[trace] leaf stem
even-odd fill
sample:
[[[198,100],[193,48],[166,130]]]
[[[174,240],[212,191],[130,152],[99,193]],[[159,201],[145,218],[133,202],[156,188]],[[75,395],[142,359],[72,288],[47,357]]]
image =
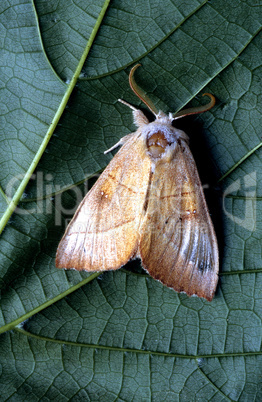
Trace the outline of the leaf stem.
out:
[[[73,90],[76,84],[83,67],[85,61],[88,55],[97,33],[99,29],[103,19],[106,11],[110,3],[110,0],[105,0],[104,4],[99,15],[95,25],[87,43],[84,51],[73,76],[62,99],[59,107],[57,111],[54,116],[50,126],[42,142],[25,175],[15,193],[13,197],[10,201],[5,212],[2,217],[0,221],[0,235],[2,232],[16,208],[32,175],[40,160],[59,121],[62,115]]]

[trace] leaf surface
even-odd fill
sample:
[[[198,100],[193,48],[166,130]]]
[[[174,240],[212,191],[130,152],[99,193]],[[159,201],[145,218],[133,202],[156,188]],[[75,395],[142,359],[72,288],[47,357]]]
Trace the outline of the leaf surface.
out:
[[[230,2],[224,0],[210,1],[135,1],[87,2],[23,1],[3,1],[0,6],[1,42],[1,68],[0,211],[3,216],[10,207],[8,197],[21,196],[18,208],[7,224],[2,222],[0,244],[1,325],[0,348],[1,379],[3,400],[130,400],[171,400],[254,401],[262,399],[261,382],[262,256],[261,249],[262,217],[261,164],[261,8],[258,3],[246,0]],[[119,271],[102,275],[56,270],[54,262],[56,249],[66,224],[97,174],[105,167],[112,157],[102,153],[134,128],[131,112],[116,100],[121,98],[139,107],[139,102],[128,86],[128,72],[137,61],[142,64],[136,75],[138,84],[148,93],[158,108],[166,112],[175,112],[189,103],[193,106],[203,102],[201,95],[205,92],[214,93],[218,104],[210,111],[202,115],[181,120],[177,126],[189,134],[193,153],[197,163],[218,237],[221,263],[218,290],[212,303],[174,292],[146,275],[137,260]],[[43,152],[36,161],[34,173],[22,196],[19,189],[41,147]],[[88,56],[76,85],[77,72],[88,52]],[[66,106],[65,96],[70,88],[74,89]]]

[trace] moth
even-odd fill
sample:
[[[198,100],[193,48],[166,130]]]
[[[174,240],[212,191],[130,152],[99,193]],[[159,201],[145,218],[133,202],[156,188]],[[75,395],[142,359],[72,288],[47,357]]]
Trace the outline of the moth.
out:
[[[136,132],[126,135],[106,153],[121,145],[120,149],[80,204],[58,247],[55,264],[59,268],[73,268],[77,270],[98,271],[117,270],[130,260],[139,257],[145,270],[154,278],[178,292],[185,292],[188,296],[195,295],[211,301],[217,287],[219,265],[217,241],[196,166],[188,144],[189,138],[185,133],[172,125],[173,121],[188,115],[204,112],[212,108],[216,102],[212,94],[204,94],[210,98],[210,102],[206,105],[181,111],[175,114],[158,111],[152,102],[134,80],[134,73],[139,64],[130,69],[129,81],[131,89],[149,109],[156,119],[151,123],[143,112],[121,99],[118,100],[132,109],[134,122],[138,128]]]

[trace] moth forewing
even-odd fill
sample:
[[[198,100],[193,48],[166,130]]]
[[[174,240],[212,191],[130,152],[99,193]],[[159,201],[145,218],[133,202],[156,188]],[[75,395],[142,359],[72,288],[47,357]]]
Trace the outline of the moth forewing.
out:
[[[146,156],[143,142],[135,132],[115,156],[79,206],[60,243],[57,251],[56,264],[57,268],[74,268],[78,270],[99,271],[119,268],[136,254],[139,239],[138,232],[142,215],[142,210],[147,190],[150,171],[150,160]]]
[[[207,94],[211,100],[207,105],[167,115],[157,110],[151,101],[135,82],[133,75],[137,65],[130,72],[129,80],[131,88],[155,116],[155,121],[150,123],[142,111],[124,101],[120,101],[133,109],[134,122],[138,127],[137,131],[122,138],[110,151],[119,145],[123,145],[78,208],[61,241],[57,251],[56,266],[60,268],[74,268],[78,270],[101,271],[120,268],[132,258],[140,257],[143,266],[151,276],[177,291],[205,298],[210,301],[214,295],[218,279],[218,250],[216,238],[209,214],[195,163],[188,146],[188,137],[184,132],[173,127],[171,121],[189,114],[201,113],[213,107],[216,101],[213,95]]]
[[[218,251],[216,239],[212,223],[208,211],[199,177],[193,157],[185,140],[178,138],[172,158],[165,161],[165,156],[156,164],[154,174],[152,178],[148,200],[147,211],[141,229],[141,239],[139,245],[139,254],[141,258],[143,267],[148,271],[151,276],[177,291],[205,298],[210,301],[213,297],[216,288],[218,277]]]

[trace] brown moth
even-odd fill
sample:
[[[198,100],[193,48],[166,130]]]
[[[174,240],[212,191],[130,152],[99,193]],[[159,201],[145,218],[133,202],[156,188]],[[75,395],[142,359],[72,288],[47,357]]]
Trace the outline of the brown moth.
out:
[[[112,160],[80,204],[59,245],[56,258],[56,267],[61,268],[70,268],[89,271],[103,271],[119,269],[131,259],[140,257],[143,267],[152,277],[179,292],[185,292],[188,296],[195,295],[211,301],[217,287],[219,265],[217,241],[194,160],[188,145],[188,135],[172,126],[174,120],[188,115],[207,111],[215,105],[215,97],[210,94],[205,94],[212,100],[206,105],[181,111],[176,114],[165,114],[157,109],[134,80],[134,73],[139,64],[131,69],[129,80],[131,88],[155,116],[155,120],[151,123],[142,112],[126,102],[118,100],[132,109],[137,131],[124,137],[107,152],[121,145],[122,147]]]

